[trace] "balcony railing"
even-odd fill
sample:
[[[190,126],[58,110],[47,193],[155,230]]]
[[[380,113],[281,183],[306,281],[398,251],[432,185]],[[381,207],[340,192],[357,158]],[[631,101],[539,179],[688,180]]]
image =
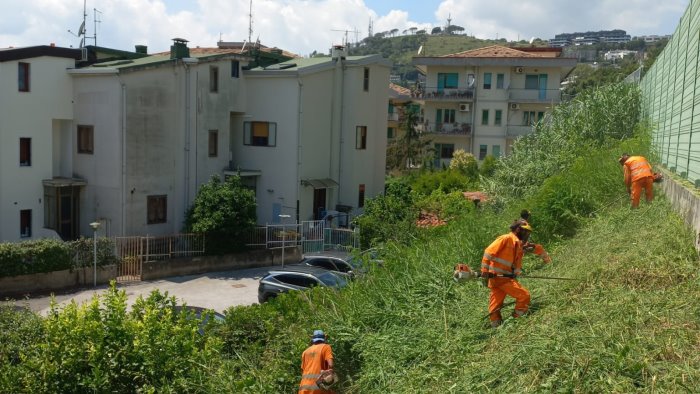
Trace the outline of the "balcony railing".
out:
[[[469,135],[472,130],[472,125],[468,123],[423,123],[416,126],[417,131],[428,134],[453,135]]]
[[[533,133],[534,128],[533,126],[513,125],[509,125],[507,126],[506,135],[508,137],[518,137]]]
[[[393,113],[388,113],[388,121],[399,121],[399,113],[395,112]]]
[[[516,102],[531,102],[535,103],[540,102],[545,102],[549,103],[552,102],[557,103],[561,102],[561,91],[558,89],[545,89],[541,90],[537,89],[515,89],[511,88],[509,91],[509,100]]]
[[[421,87],[416,90],[412,91],[412,97],[418,99],[438,100],[449,101],[456,101],[473,100],[474,96],[474,88],[449,88],[427,87]]]

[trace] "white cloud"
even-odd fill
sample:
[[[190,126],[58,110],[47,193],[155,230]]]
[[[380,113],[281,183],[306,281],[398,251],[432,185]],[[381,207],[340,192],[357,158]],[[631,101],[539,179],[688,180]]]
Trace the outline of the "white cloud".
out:
[[[398,8],[380,16],[368,6],[373,0],[254,0],[253,5],[253,39],[259,38],[265,44],[305,55],[317,50],[323,52],[344,39],[345,33],[337,30],[358,30],[357,34],[349,31],[348,40],[362,39],[367,35],[369,19],[374,19],[374,33],[398,29],[399,33],[412,27],[429,30],[434,26],[443,26],[449,14],[454,24],[464,27],[468,33],[483,38],[505,37],[509,39],[537,37],[550,39],[555,33],[618,28],[625,29],[631,34],[672,33],[680,16],[687,6],[688,0],[590,0],[585,2],[578,0],[479,0],[444,0],[436,10],[426,9],[422,15],[434,13],[436,21],[433,25],[415,22],[416,17]],[[242,41],[248,38],[248,17],[250,0],[119,0],[88,0],[88,35],[93,36],[92,8],[102,11],[97,37],[98,45],[133,51],[135,44],[149,45],[149,52],[167,51],[174,37],[189,39],[191,46],[215,46],[220,37],[225,41]],[[2,0],[2,12],[0,27],[0,47],[55,44],[62,46],[76,46],[79,40],[66,31],[76,32],[82,20],[83,0]]]

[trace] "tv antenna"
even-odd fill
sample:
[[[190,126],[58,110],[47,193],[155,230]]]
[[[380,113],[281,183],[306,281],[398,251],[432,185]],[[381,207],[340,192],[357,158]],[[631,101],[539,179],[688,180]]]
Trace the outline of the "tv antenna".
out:
[[[249,32],[248,38],[248,42],[251,42],[253,30],[253,23],[252,4],[252,0],[250,0],[249,11],[249,25],[248,34]]]
[[[97,46],[97,24],[102,22],[97,15],[102,13],[94,7],[93,10],[94,34],[91,38],[86,35],[86,27],[87,15],[86,0],[84,0],[83,20],[79,28],[77,33],[75,33],[69,29],[68,32],[74,36],[80,38],[79,48],[85,47],[86,43],[86,38],[94,40],[94,45]]]
[[[354,33],[355,35],[355,42],[357,42],[358,38],[359,31],[355,29],[351,30],[347,29],[331,29],[331,31],[344,32],[344,34],[345,32],[343,46],[347,47],[349,42],[348,39],[348,34],[350,33]]]

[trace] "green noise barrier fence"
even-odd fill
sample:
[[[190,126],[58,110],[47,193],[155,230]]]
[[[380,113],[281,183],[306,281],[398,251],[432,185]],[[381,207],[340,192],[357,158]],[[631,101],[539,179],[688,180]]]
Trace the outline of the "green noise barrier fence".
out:
[[[643,112],[650,121],[653,132],[653,145],[658,155],[658,159],[664,167],[700,187],[700,97],[697,93],[700,89],[698,81],[700,61],[700,0],[691,0],[670,41],[641,81],[640,87],[643,95]]]

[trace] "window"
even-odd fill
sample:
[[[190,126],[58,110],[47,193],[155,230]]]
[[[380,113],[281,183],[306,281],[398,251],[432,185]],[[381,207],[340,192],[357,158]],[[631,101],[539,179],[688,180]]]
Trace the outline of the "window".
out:
[[[486,110],[482,110],[482,120],[481,124],[484,125],[488,125],[489,119],[489,111],[487,108]]]
[[[356,129],[356,149],[362,150],[366,149],[367,143],[367,127],[365,126],[357,126]]]
[[[367,92],[369,91],[370,73],[370,69],[368,68],[364,68],[363,88],[364,91]]]
[[[263,146],[267,146],[269,147],[276,146],[276,123],[264,122],[244,122],[244,145]]]
[[[487,145],[480,145],[479,152],[479,160],[482,160],[486,157],[487,153]]]
[[[217,157],[218,153],[218,131],[216,130],[209,130],[208,139],[208,156],[211,157]]]
[[[391,103],[389,103],[388,106],[388,112],[389,114],[393,114],[395,112],[394,109],[395,108],[393,104]]]
[[[281,274],[274,277],[281,282],[292,285],[307,288],[319,285],[318,281],[310,277],[306,276],[302,274]]]
[[[77,150],[79,154],[94,154],[94,127],[86,125],[77,125],[77,143],[78,145]]]
[[[502,124],[502,110],[495,110],[495,116],[494,125],[499,126]]]
[[[232,60],[231,63],[231,77],[234,78],[239,78],[240,76],[240,64],[238,60]]]
[[[395,128],[391,127],[388,127],[387,130],[387,138],[390,139],[394,138],[396,134],[395,133]]]
[[[436,155],[437,154],[439,158],[444,159],[449,159],[453,158],[454,148],[454,144],[435,144]]]
[[[468,74],[467,77],[467,87],[470,88],[474,88],[475,82],[476,82],[474,74]]]
[[[32,228],[31,224],[32,220],[32,210],[20,210],[20,237],[25,238],[31,237]]]
[[[147,197],[147,224],[167,223],[167,195],[155,195]]]
[[[495,158],[499,158],[500,156],[500,145],[493,145],[492,148],[492,154]]]
[[[31,166],[31,138],[20,138],[20,158],[19,162],[20,166]]]
[[[483,89],[491,89],[492,77],[492,73],[484,73]]]
[[[539,76],[536,74],[527,74],[525,80],[525,89],[530,89],[535,90],[539,89]]]
[[[360,208],[364,207],[365,197],[365,184],[361,184],[359,185],[358,196],[358,208]]]
[[[497,75],[496,89],[503,89],[504,87],[504,74],[500,73]]]
[[[544,118],[545,113],[541,111],[536,112],[534,111],[524,111],[523,114],[523,125],[530,126],[535,124],[540,121]]]
[[[219,92],[218,91],[218,67],[214,66],[210,66],[210,92],[215,93]]]
[[[458,73],[438,73],[437,78],[438,76],[438,89],[449,88],[458,88]]]
[[[30,64],[28,63],[18,62],[18,91],[23,92],[30,92]]]
[[[456,110],[452,109],[437,109],[436,114],[436,118],[438,123],[455,123],[455,116]]]

